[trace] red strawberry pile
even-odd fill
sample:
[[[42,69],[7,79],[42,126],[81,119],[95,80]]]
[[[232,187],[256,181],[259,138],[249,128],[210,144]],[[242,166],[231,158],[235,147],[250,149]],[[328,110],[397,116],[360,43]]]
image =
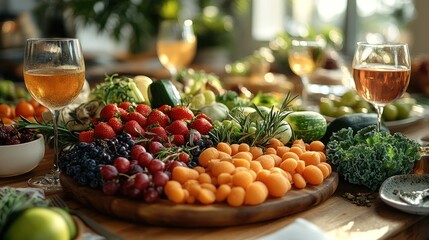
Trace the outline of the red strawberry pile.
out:
[[[192,141],[193,143],[201,139],[202,135],[207,135],[213,127],[210,118],[204,114],[200,113],[196,115],[189,109],[184,106],[176,106],[172,107],[167,105],[154,109],[145,104],[138,104],[135,106],[128,102],[124,102],[119,104],[108,104],[102,108],[99,118],[92,118],[93,128],[89,130],[79,133],[79,141],[90,143],[97,139],[111,139],[124,132],[130,134],[134,140],[140,140],[145,143],[156,142],[160,143],[164,146],[182,146]]]

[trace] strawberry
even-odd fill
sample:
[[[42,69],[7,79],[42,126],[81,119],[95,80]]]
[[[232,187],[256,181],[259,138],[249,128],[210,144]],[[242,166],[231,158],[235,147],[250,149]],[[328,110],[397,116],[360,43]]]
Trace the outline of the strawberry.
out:
[[[171,136],[171,143],[177,146],[181,146],[185,145],[186,141],[185,143],[185,137],[182,135],[175,135]]]
[[[211,118],[207,116],[207,115],[203,113],[198,113],[200,114],[197,114],[196,118],[199,119],[200,118],[204,118],[210,122],[211,124],[212,122]]]
[[[172,108],[169,115],[172,120],[192,120],[194,116],[193,112],[188,108],[184,106],[176,106]]]
[[[151,125],[158,124],[162,127],[166,127],[170,120],[168,116],[161,111],[157,109],[155,109],[148,115],[147,120],[147,125]]]
[[[90,120],[92,125],[94,126],[100,122],[100,118],[96,117],[95,117]]]
[[[116,117],[113,117],[108,120],[108,123],[112,128],[116,134],[120,133],[123,129],[123,124],[120,119]]]
[[[116,134],[113,129],[110,125],[104,122],[101,122],[96,125],[95,124],[94,133],[94,138],[105,139],[111,139],[115,137],[116,135]]]
[[[162,105],[163,106],[156,108],[165,114],[167,114],[167,116],[170,112],[172,108],[172,107],[166,104]]]
[[[118,107],[123,109],[128,110],[132,105],[132,103],[130,102],[123,102],[119,103]]]
[[[202,134],[204,135],[208,134],[213,127],[212,125],[207,119],[203,118],[197,118],[190,124],[190,128],[194,129],[198,131]]]
[[[145,117],[141,114],[137,112],[132,112],[128,114],[126,118],[127,118],[127,121],[133,120],[137,121],[142,128],[143,128],[147,125],[147,121],[146,117]]]
[[[165,128],[168,133],[175,135],[185,135],[185,136],[189,135],[189,130],[187,126],[187,123],[183,120],[175,120],[169,125]]]
[[[107,120],[113,117],[118,114],[119,114],[119,110],[116,104],[107,104],[107,105],[103,107],[100,113],[100,118]]]
[[[89,143],[93,142],[94,138],[94,130],[89,130],[87,131],[83,131],[79,133],[79,142],[84,142]]]
[[[132,137],[136,137],[143,136],[145,133],[144,129],[142,128],[138,122],[134,120],[129,120],[131,121],[126,122],[124,126],[124,131],[131,135]]]
[[[141,114],[146,117],[149,115],[152,110],[153,109],[149,106],[145,104],[138,104],[135,109],[135,111],[140,113]]]
[[[152,127],[148,129],[147,129],[145,137],[151,139],[155,141],[167,142],[168,138],[167,132],[166,131],[163,127],[159,126],[155,126],[157,127]]]

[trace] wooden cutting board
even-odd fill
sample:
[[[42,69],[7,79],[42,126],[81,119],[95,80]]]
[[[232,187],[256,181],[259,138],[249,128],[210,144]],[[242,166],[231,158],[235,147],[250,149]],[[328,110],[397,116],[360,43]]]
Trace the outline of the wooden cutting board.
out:
[[[63,188],[66,193],[71,195],[82,204],[106,214],[135,222],[155,225],[185,227],[215,227],[240,225],[264,221],[282,217],[306,210],[324,201],[334,193],[338,185],[338,174],[333,172],[320,186],[308,186],[304,189],[299,190],[293,189],[282,198],[270,199],[261,205],[253,206],[232,207],[222,203],[207,205],[174,204],[166,200],[161,200],[156,203],[148,204],[124,198],[113,196],[107,196],[102,191],[79,185],[74,182],[72,178],[63,174],[60,177]]]

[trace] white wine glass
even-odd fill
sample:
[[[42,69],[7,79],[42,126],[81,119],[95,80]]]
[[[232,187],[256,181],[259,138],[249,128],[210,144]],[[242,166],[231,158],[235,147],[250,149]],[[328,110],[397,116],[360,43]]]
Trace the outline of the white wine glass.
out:
[[[189,19],[182,22],[175,20],[166,20],[161,22],[157,38],[156,47],[157,45],[157,54],[161,63],[169,72],[172,80],[176,82],[178,72],[189,64],[190,64],[194,57],[196,52],[196,43],[197,45],[196,37],[193,30],[193,22]]]
[[[58,121],[60,110],[72,102],[79,94],[84,84],[85,78],[85,65],[80,43],[78,39],[60,38],[33,38],[26,41],[24,56],[24,79],[26,87],[31,95],[36,101],[45,106],[53,113],[54,145],[54,162],[52,170],[44,176],[38,176],[28,180],[28,184],[32,187],[38,187],[47,190],[60,190],[59,173],[58,159],[59,155],[58,142]]]
[[[380,131],[381,125],[381,119],[385,105],[401,97],[408,87],[411,71],[411,61],[407,43],[397,43],[375,44],[362,42],[358,42],[355,52],[352,65],[354,82],[358,94],[375,107],[378,116],[377,125],[377,131]]]
[[[291,69],[295,74],[301,78],[302,84],[302,91],[301,96],[302,102],[302,106],[305,110],[308,105],[308,95],[309,77],[317,68],[323,55],[323,51],[325,47],[325,41],[317,39],[318,40],[306,40],[292,39],[288,54],[288,62]]]

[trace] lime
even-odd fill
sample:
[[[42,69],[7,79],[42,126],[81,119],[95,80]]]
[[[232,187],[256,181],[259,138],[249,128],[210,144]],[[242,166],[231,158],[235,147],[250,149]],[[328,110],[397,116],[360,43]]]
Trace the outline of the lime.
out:
[[[398,115],[398,111],[397,107],[393,104],[387,104],[384,108],[383,114],[382,116],[385,121],[392,121],[397,119]]]
[[[71,215],[65,210],[61,208],[55,207],[51,207],[53,208],[48,208],[51,210],[61,215],[66,222],[69,228],[70,232],[70,236],[72,239],[76,236],[77,232],[76,225]]]
[[[198,93],[200,94],[197,94],[193,97],[189,107],[192,109],[200,109],[206,105],[205,98],[205,97],[202,93]]]
[[[216,96],[214,92],[210,90],[205,90],[203,93],[203,94],[205,98],[205,104],[208,105],[214,103],[216,100]]]
[[[341,97],[340,101],[342,106],[346,106],[351,107],[355,105],[359,99],[358,95],[357,95],[356,91],[352,90],[348,90],[350,91],[345,92]]]
[[[25,239],[28,240],[69,240],[71,235],[68,224],[61,215],[47,208],[34,207],[23,211],[10,225],[6,230],[4,234],[4,239],[7,240]]]
[[[397,101],[393,103],[397,108],[398,113],[397,118],[397,120],[405,119],[409,117],[411,110],[411,106],[401,101]]]
[[[345,115],[354,113],[354,110],[350,107],[344,106],[340,106],[334,114],[334,117],[338,117],[343,116]]]
[[[322,97],[320,100],[319,106],[319,110],[322,115],[329,116],[333,116],[336,110],[337,110],[332,100],[328,98]]]

